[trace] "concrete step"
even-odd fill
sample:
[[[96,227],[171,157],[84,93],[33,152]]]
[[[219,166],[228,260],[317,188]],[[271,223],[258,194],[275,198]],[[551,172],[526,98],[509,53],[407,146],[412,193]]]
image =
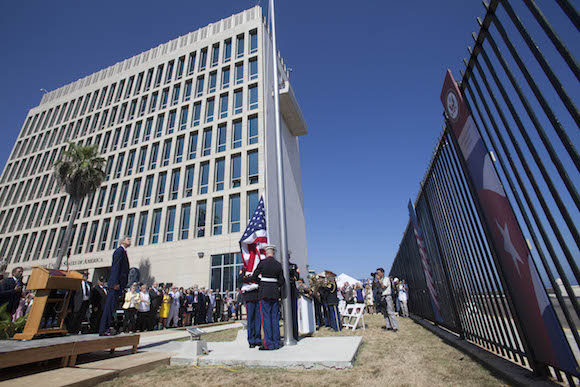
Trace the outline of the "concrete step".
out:
[[[152,352],[140,352],[140,353],[117,357],[78,365],[77,369],[96,370],[106,370],[118,372],[118,376],[126,376],[148,371],[156,367],[163,365],[169,365],[171,357],[175,355],[174,353]]]
[[[71,368],[61,368],[53,370],[25,376],[2,382],[0,382],[0,387],[26,386],[61,387],[65,386],[70,387],[93,386],[106,381],[113,379],[119,375],[119,371],[104,369],[82,369],[73,367]]]

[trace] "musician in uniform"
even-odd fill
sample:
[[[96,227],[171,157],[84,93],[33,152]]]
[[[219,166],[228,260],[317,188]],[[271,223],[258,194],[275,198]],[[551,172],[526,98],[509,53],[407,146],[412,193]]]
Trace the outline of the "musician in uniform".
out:
[[[263,345],[258,349],[263,350],[275,350],[281,347],[279,324],[279,301],[281,293],[280,289],[285,283],[282,266],[274,257],[275,255],[276,247],[272,245],[266,245],[265,250],[266,258],[259,262],[251,277],[245,279],[255,282],[259,282],[258,294],[260,301],[260,309],[264,331],[264,336]]]
[[[341,316],[338,307],[339,300],[337,294],[337,285],[335,279],[336,275],[334,273],[328,272],[326,276],[327,281],[325,286],[327,290],[326,302],[328,313],[328,319],[329,325],[333,330],[338,331],[342,331],[342,325]]]
[[[291,295],[292,320],[293,336],[295,340],[298,340],[299,335],[298,322],[298,295],[297,282],[300,277],[299,270],[297,265],[289,261],[289,268]],[[290,255],[290,251],[288,254]]]
[[[258,285],[257,283],[249,281],[244,274],[248,275],[252,274],[242,269],[239,274],[239,279],[238,283],[243,283],[241,290],[242,297],[241,301],[245,304],[246,308],[247,326],[247,336],[249,347],[253,348],[260,345],[262,343],[261,334],[261,322],[259,298]]]

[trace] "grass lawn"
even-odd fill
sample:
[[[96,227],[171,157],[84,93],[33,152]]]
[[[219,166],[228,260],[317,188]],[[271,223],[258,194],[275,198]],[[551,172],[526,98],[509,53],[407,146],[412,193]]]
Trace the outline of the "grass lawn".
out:
[[[384,322],[383,318],[377,315],[366,316],[367,330],[334,332],[325,328],[317,332],[314,337],[360,335],[364,337],[354,368],[346,370],[321,370],[299,371],[280,369],[239,368],[232,370],[217,367],[207,368],[196,368],[192,366],[163,366],[142,374],[116,379],[101,385],[122,387],[151,385],[160,386],[235,386],[247,384],[265,386],[383,386],[394,385],[427,386],[500,386],[505,384],[490,372],[461,352],[446,344],[442,340],[409,319],[398,319],[401,327],[398,333],[383,330]],[[212,335],[222,335],[220,340],[233,340],[238,329],[222,332],[217,332]],[[209,333],[206,339],[213,339],[219,336],[209,337]]]

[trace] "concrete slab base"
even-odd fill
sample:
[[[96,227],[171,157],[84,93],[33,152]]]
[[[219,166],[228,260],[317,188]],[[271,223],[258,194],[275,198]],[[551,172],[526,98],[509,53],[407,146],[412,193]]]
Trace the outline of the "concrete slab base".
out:
[[[303,369],[345,369],[352,368],[363,338],[359,336],[343,337],[302,338],[295,346],[285,347],[275,351],[260,351],[257,347],[250,349],[244,336],[246,331],[240,331],[236,340],[232,342],[208,342],[209,355],[194,357],[181,354],[171,358],[171,365],[194,365],[197,357],[197,365],[204,366],[237,366],[267,368]]]

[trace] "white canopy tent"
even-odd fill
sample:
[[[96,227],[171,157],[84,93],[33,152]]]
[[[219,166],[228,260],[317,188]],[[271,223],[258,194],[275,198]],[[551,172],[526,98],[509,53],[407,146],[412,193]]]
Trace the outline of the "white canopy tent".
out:
[[[342,273],[336,277],[337,286],[341,288],[344,284],[346,282],[347,282],[352,286],[356,284],[363,284],[358,280],[357,280],[350,276],[344,273]]]

